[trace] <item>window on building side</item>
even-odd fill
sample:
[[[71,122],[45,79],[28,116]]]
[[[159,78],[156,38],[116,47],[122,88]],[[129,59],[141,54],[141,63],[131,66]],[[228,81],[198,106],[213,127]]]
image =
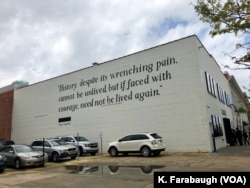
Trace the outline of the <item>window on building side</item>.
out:
[[[223,134],[221,120],[218,116],[212,115],[211,116],[213,126],[214,136],[215,137],[223,136]]]

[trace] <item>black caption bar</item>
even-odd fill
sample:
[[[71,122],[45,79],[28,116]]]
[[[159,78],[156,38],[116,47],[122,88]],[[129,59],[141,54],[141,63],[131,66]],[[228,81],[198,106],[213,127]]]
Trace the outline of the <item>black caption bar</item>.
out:
[[[161,188],[165,187],[166,188],[177,187],[177,186],[181,187],[192,186],[192,188],[197,187],[206,187],[215,188],[224,186],[223,187],[223,188],[228,187],[232,187],[232,185],[238,188],[245,187],[243,188],[250,187],[250,172],[154,172],[154,188]]]

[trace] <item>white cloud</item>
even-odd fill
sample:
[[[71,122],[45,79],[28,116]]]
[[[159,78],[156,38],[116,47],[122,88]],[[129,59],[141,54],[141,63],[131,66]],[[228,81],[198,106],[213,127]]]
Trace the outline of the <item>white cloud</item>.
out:
[[[158,45],[191,35],[196,34],[207,49],[215,58],[221,64],[226,64],[232,62],[230,58],[224,55],[224,51],[231,50],[237,39],[232,36],[220,36],[212,39],[208,32],[209,26],[201,22],[197,16],[190,2],[196,3],[196,0],[186,1],[181,0],[169,1],[147,0],[129,0],[125,1],[115,0],[94,0],[90,1],[82,0],[61,1],[57,0],[45,0],[41,1],[25,0],[2,0],[0,6],[0,41],[1,39],[0,48],[1,52],[0,57],[0,88],[10,84],[16,80],[23,80],[27,81],[31,84],[89,66],[94,62],[102,62],[126,55],[131,53]],[[249,85],[249,73],[240,73],[232,71],[241,85]]]

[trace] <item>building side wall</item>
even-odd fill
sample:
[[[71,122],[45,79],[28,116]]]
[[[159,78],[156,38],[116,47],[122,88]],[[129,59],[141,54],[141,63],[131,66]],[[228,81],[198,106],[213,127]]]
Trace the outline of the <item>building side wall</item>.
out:
[[[0,94],[0,139],[11,139],[12,121],[12,116],[13,102],[14,92],[13,90],[5,92],[1,93]]]
[[[98,141],[101,145],[102,151],[106,153],[109,142],[119,139],[123,135],[136,132],[157,132],[162,136],[168,151],[212,151],[212,145],[207,112],[206,94],[204,93],[205,83],[202,72],[200,69],[199,55],[197,51],[199,42],[195,36],[187,38],[153,48],[84,69],[39,83],[23,88],[15,90],[15,102],[13,112],[13,131],[12,138],[18,142],[29,143],[36,138],[60,136],[61,135],[82,135],[91,140]],[[211,67],[211,61],[208,60]]]
[[[198,60],[200,63],[200,67],[201,81],[202,83],[206,83],[206,79],[205,72],[209,74],[210,78],[212,78],[214,82],[215,95],[212,95],[212,94],[208,92],[207,85],[203,85],[204,88],[201,88],[204,90],[205,96],[204,102],[206,107],[207,115],[207,121],[206,128],[210,129],[212,131],[207,131],[207,134],[211,134],[209,136],[212,143],[213,123],[211,117],[211,116],[215,116],[220,118],[220,123],[222,127],[223,135],[224,136],[216,137],[215,140],[216,149],[219,149],[224,147],[227,145],[226,140],[223,119],[229,119],[232,123],[232,114],[230,105],[226,104],[219,100],[218,88],[217,88],[216,84],[218,84],[223,92],[224,92],[223,95],[228,93],[230,100],[231,98],[230,86],[224,75],[221,71],[219,66],[211,55],[209,55],[204,47],[197,44],[199,48],[197,52],[198,56]]]

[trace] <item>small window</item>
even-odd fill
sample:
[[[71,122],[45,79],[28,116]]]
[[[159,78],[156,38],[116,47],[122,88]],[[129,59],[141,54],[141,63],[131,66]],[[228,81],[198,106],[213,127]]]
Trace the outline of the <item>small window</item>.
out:
[[[44,143],[45,148],[46,147],[51,147],[50,143],[46,141]]]
[[[212,115],[211,117],[213,126],[214,136],[215,137],[223,136],[223,134],[221,122],[220,118],[217,116]]]
[[[32,144],[32,146],[41,146],[42,145],[40,141],[34,141]]]
[[[6,147],[5,152],[14,152],[13,148],[11,147]]]
[[[146,135],[141,135],[141,139],[146,140],[150,138]]]
[[[153,138],[158,139],[159,139],[163,138],[156,133],[152,133],[154,134],[150,134]]]
[[[145,135],[144,135],[138,134],[140,135],[133,135],[132,140],[145,140],[149,138]]]
[[[126,136],[119,140],[122,141],[128,141],[132,140],[132,136],[130,135],[128,136]]]

